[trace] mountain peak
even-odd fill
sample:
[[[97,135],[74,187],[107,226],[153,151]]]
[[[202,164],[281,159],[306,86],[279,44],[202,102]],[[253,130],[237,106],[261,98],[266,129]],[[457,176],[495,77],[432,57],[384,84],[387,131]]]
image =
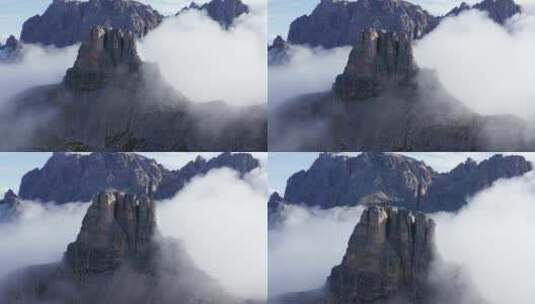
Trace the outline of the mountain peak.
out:
[[[363,30],[361,42],[353,48],[349,56],[349,60],[343,73],[337,77],[333,88],[337,95],[344,100],[363,100],[376,97],[385,90],[388,86],[395,85],[406,82],[412,78],[417,72],[417,67],[413,56],[412,45],[412,41],[408,34],[403,32],[398,33],[372,29]]]
[[[152,239],[156,232],[155,204],[153,200],[144,195],[139,196],[127,194],[112,189],[108,189],[96,195],[83,220],[81,229],[75,242],[69,244],[64,258],[66,263],[76,274],[83,275],[87,273],[99,273],[116,270],[125,263],[131,261],[143,262],[145,258],[149,257],[152,249]]]
[[[201,11],[205,11],[209,17],[213,20],[217,22],[225,29],[227,29],[233,24],[234,20],[244,14],[248,14],[250,10],[249,9],[248,5],[244,4],[241,0],[213,0],[209,2],[201,5],[191,1],[190,5],[182,9],[177,15],[181,13],[192,9]]]
[[[399,297],[405,298],[412,303],[421,303],[429,294],[429,290],[426,284],[434,255],[434,237],[435,223],[423,213],[390,207],[380,207],[375,206],[365,209],[350,238],[346,252],[341,264],[333,268],[327,282],[328,296],[333,304],[346,303],[378,303],[376,299],[395,299],[404,303]]]
[[[137,51],[136,41],[133,33],[129,31],[125,31],[118,29],[113,29],[100,26],[96,26],[90,31],[86,40],[82,43],[74,66],[68,70],[64,80],[66,86],[71,89],[84,91],[98,89],[104,86],[109,79],[117,75],[123,75],[132,73],[138,71],[142,63]]]

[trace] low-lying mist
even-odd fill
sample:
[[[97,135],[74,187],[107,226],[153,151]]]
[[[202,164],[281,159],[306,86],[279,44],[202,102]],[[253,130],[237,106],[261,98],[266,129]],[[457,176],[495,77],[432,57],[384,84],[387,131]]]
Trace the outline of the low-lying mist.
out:
[[[342,73],[347,62],[351,47],[343,47],[327,50],[320,48],[311,48],[300,46],[291,46],[289,50],[289,61],[280,65],[274,65],[269,67],[269,74],[268,78],[269,84],[269,101],[271,106],[276,105],[293,97],[303,94],[321,92],[330,90],[337,75]]]
[[[195,178],[172,199],[159,203],[157,211],[159,228],[163,236],[181,239],[187,251],[197,266],[219,282],[224,289],[237,296],[261,300],[266,298],[267,274],[267,191],[266,174],[264,169],[257,169],[247,175],[244,179],[240,179],[237,172],[229,169],[216,169],[209,172],[206,176]]]
[[[22,51],[21,60],[13,63],[0,63],[0,110],[4,106],[7,101],[16,95],[26,90],[35,86],[53,84],[61,82],[68,68],[72,66],[75,60],[79,46],[77,45],[61,49],[51,48],[46,48],[34,45],[25,45]]]
[[[532,38],[535,33],[535,17],[527,12],[510,18],[503,27],[489,19],[485,13],[474,10],[463,13],[456,17],[444,19],[440,25],[432,32],[421,40],[416,42],[414,51],[419,67],[435,69],[441,82],[449,93],[461,101],[471,109],[481,114],[514,114],[520,117],[529,118],[535,114],[533,103],[535,99],[535,88],[532,84],[532,79],[535,79],[535,61],[531,58],[535,52],[535,44]]]
[[[360,218],[363,207],[338,207],[326,210],[301,206],[287,206],[283,213],[284,222],[269,231],[269,252],[268,257],[269,293],[270,297],[289,292],[303,291],[322,287],[332,267],[340,263],[344,255],[349,237]]]
[[[81,226],[82,220],[89,205],[85,203],[70,203],[62,205],[57,205],[50,203],[44,204],[40,202],[28,201],[21,201],[20,217],[11,221],[0,223],[0,243],[3,247],[0,251],[0,279],[9,273],[21,268],[33,265],[56,262],[60,260],[69,243],[75,240]]]

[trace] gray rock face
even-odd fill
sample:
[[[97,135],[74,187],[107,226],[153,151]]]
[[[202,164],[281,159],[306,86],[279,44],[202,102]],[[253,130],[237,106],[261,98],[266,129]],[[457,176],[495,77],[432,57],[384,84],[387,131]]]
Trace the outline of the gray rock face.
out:
[[[388,207],[370,207],[363,212],[361,219],[350,238],[346,253],[341,264],[333,268],[327,282],[328,304],[365,304],[390,303],[393,299],[398,303],[428,303],[431,292],[427,282],[431,264],[434,254],[434,222],[422,213],[414,213],[407,210]]]
[[[92,28],[88,37],[82,44],[74,66],[67,71],[64,81],[66,86],[71,89],[80,91],[89,90],[95,90],[101,88],[114,77],[121,76],[115,74],[126,74],[138,72],[141,65],[141,60],[138,55],[134,36],[132,32],[113,29],[97,26]]]
[[[352,1],[322,0],[310,15],[306,15],[298,18],[292,22],[288,36],[288,41],[292,44],[305,44],[314,47],[321,46],[326,48],[359,44],[362,31],[372,28],[405,33],[412,38],[418,38],[430,31],[438,24],[440,20],[418,6],[405,1],[391,0],[366,0]]]
[[[495,22],[499,24],[504,24],[506,20],[515,15],[521,12],[521,7],[512,0],[485,0],[472,6],[471,6],[463,2],[458,6],[454,8],[445,15],[446,17],[451,16],[456,16],[465,11],[473,9],[479,10],[487,13],[489,17]]]
[[[349,59],[343,74],[339,75],[336,79],[333,89],[343,100],[362,100],[377,96],[384,91],[385,87],[393,85],[406,85],[407,82],[417,74],[417,67],[414,60],[411,43],[412,41],[409,35],[403,32],[398,33],[372,29],[368,29],[362,32],[362,37],[359,44],[354,47],[349,55]]]
[[[447,173],[438,173],[424,163],[406,156],[384,153],[363,153],[355,157],[341,156],[329,154],[322,154],[307,171],[297,172],[288,179],[284,200],[287,204],[302,204],[324,208],[344,206],[389,204],[426,212],[445,211],[455,211],[465,205],[468,197],[488,187],[495,181],[501,178],[509,178],[522,175],[532,170],[532,164],[520,156],[508,156],[496,155],[478,164],[470,159]]]
[[[34,169],[23,176],[20,187],[20,196],[25,199],[55,202],[59,204],[76,201],[90,201],[97,193],[111,187],[128,193],[148,195],[151,191],[156,200],[170,198],[183,188],[193,177],[205,174],[212,169],[224,167],[234,169],[243,175],[259,166],[259,162],[249,154],[237,154],[224,153],[215,158],[207,160],[200,157],[178,170],[168,170],[154,160],[132,153],[93,153],[89,155],[62,153],[54,153],[42,169]]]
[[[69,244],[64,259],[69,268],[75,273],[81,276],[88,273],[100,273],[116,270],[129,261],[141,262],[149,257],[153,248],[152,240],[156,232],[155,205],[152,199],[144,195],[136,196],[112,190],[108,190],[96,195],[83,220],[81,229],[75,242]]]
[[[240,0],[213,0],[209,2],[201,5],[194,2],[177,14],[177,15],[184,11],[192,9],[206,12],[210,18],[219,23],[223,28],[228,29],[233,23],[235,19],[244,14],[249,14],[249,7]]]
[[[75,44],[84,40],[91,28],[98,25],[133,32],[136,37],[142,37],[161,23],[163,19],[162,15],[150,7],[139,2],[127,0],[92,0],[88,1],[54,0],[43,15],[37,15],[29,19],[24,23],[21,36],[21,40],[26,43],[38,43],[46,46],[51,45],[58,47],[63,47]]]

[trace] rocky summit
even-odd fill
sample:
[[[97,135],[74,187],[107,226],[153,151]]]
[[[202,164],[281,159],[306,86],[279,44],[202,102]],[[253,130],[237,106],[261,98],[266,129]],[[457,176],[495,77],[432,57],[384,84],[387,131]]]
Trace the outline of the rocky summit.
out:
[[[315,8],[311,14],[302,16],[292,22],[289,30],[288,41],[292,44],[304,44],[314,47],[320,46],[327,48],[356,45],[361,38],[361,33],[368,28],[372,28],[405,33],[411,38],[418,38],[430,31],[438,24],[439,18],[433,16],[419,6],[406,1],[394,0],[360,0],[356,1],[322,0]]]
[[[359,44],[354,47],[350,53],[348,62],[343,73],[337,77],[333,87],[334,92],[338,94],[342,100],[363,100],[378,96],[387,86],[400,84],[405,85],[410,79],[416,75],[417,69],[414,59],[411,43],[412,41],[409,35],[403,32],[398,33],[372,29],[368,29],[363,32]]]
[[[281,36],[278,36],[273,40],[272,44],[268,46],[268,65],[277,65],[285,63],[289,60],[288,55],[289,50],[290,46]]]
[[[20,57],[23,46],[21,42],[14,37],[16,36],[11,35],[6,41],[4,45],[0,42],[0,63],[8,63],[17,61]]]
[[[523,156],[504,156],[499,154],[478,163],[470,159],[446,173],[439,173],[421,161],[406,156],[395,154],[366,152],[354,157],[331,154],[321,154],[308,170],[299,171],[288,179],[283,201],[289,204],[301,204],[326,208],[339,206],[372,205],[394,205],[414,210],[429,212],[458,210],[467,203],[467,198],[488,187],[498,179],[520,176],[532,170],[532,165]]]
[[[213,169],[220,168],[227,168],[235,170],[242,176],[259,166],[259,161],[247,153],[223,153],[216,157],[207,160],[201,157],[176,170],[169,170],[154,160],[134,153],[94,153],[87,155],[68,153],[54,153],[42,168],[32,170],[23,176],[20,186],[20,196],[25,199],[61,204],[69,202],[88,202],[98,193],[108,188],[112,188],[134,194],[145,195],[151,194],[156,199],[167,199],[172,197],[179,191],[194,177],[203,175]]]
[[[0,202],[0,223],[15,220],[22,212],[22,203],[20,198],[10,189],[4,194],[3,198]]]
[[[79,50],[79,54],[73,67],[68,70],[64,79],[65,85],[71,89],[83,91],[86,90],[95,90],[101,88],[114,77],[120,77],[120,74],[129,74],[139,71],[141,64],[141,60],[138,55],[134,36],[132,32],[118,29],[105,28],[101,26],[97,26],[92,28],[88,37],[82,44]]]
[[[407,210],[388,207],[370,207],[364,211],[350,238],[346,252],[341,264],[333,268],[327,282],[328,303],[337,304],[367,304],[388,303],[394,299],[399,303],[428,303],[427,299],[431,293],[427,280],[434,254],[434,222],[422,213],[414,213]]]
[[[98,25],[132,32],[137,37],[142,37],[160,24],[163,20],[163,16],[149,6],[136,1],[128,0],[94,0],[84,1],[62,0],[54,0],[44,13],[30,18],[23,25],[21,40],[26,43],[35,43],[47,46],[52,45],[58,47],[63,47],[79,43],[85,39],[90,29]]]
[[[82,276],[88,273],[99,273],[118,270],[124,263],[131,262],[135,264],[141,264],[150,257],[153,246],[152,240],[156,233],[155,205],[152,199],[145,195],[137,196],[112,190],[108,190],[96,195],[83,220],[81,229],[75,242],[68,245],[64,259],[69,268],[75,273]]]
[[[196,10],[205,12],[209,17],[220,24],[223,28],[227,29],[233,24],[234,20],[244,14],[249,14],[249,7],[240,0],[213,0],[211,1],[200,5],[194,2],[193,2],[187,7],[180,11],[177,15],[185,11],[192,10]]]

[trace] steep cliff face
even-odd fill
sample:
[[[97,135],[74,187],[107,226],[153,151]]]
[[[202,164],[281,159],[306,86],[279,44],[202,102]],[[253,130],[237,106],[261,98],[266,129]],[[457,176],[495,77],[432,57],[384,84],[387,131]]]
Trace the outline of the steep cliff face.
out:
[[[288,41],[293,44],[306,44],[314,47],[319,46],[327,48],[357,44],[361,38],[360,33],[368,28],[372,28],[405,33],[412,38],[418,38],[433,29],[438,23],[439,19],[431,15],[420,7],[405,1],[391,0],[381,1],[377,0],[342,1],[332,0],[322,0],[310,15],[306,15],[298,18],[292,22],[288,36]]]
[[[200,5],[194,2],[193,2],[187,7],[177,14],[179,14],[184,11],[191,10],[197,10],[205,12],[212,19],[220,24],[223,28],[227,29],[233,24],[234,20],[244,14],[249,14],[249,7],[240,0],[213,0],[211,1]]]
[[[341,156],[329,154],[322,154],[308,170],[297,172],[288,179],[284,201],[290,204],[302,204],[324,208],[339,206],[370,205],[385,204],[400,206],[415,210],[420,210],[428,212],[439,211],[455,211],[465,205],[468,197],[488,187],[495,181],[501,178],[509,178],[522,175],[532,170],[532,164],[520,156],[508,156],[496,155],[478,164],[470,160],[447,173],[438,173],[420,161],[401,155],[367,152],[354,157]]]
[[[370,207],[364,211],[359,222],[350,238],[346,252],[341,264],[333,268],[327,282],[328,303],[339,304],[389,303],[393,300],[403,303],[425,303],[431,292],[427,282],[431,264],[434,254],[434,222],[422,213],[413,213],[407,210],[388,207]]]
[[[68,245],[64,259],[69,268],[78,275],[82,276],[88,273],[99,273],[118,270],[124,263],[131,262],[138,264],[142,264],[151,256],[151,252],[154,248],[153,239],[156,233],[155,205],[153,200],[147,196],[136,196],[112,190],[108,190],[96,195],[83,220],[81,229],[75,242]]]
[[[101,88],[114,77],[121,77],[121,74],[129,74],[139,71],[141,64],[141,60],[138,55],[136,47],[135,38],[132,32],[124,32],[120,30],[97,26],[92,28],[88,37],[82,44],[74,66],[67,71],[64,81],[66,86],[74,91],[95,90]]]
[[[29,19],[24,23],[21,36],[21,40],[26,43],[38,43],[46,46],[51,45],[58,47],[63,47],[75,44],[84,40],[89,30],[95,26],[105,26],[132,32],[137,37],[142,37],[161,23],[163,19],[162,15],[150,7],[139,2],[127,0],[92,0],[88,1],[54,0],[43,15],[37,15]]]
[[[148,195],[151,191],[156,200],[170,198],[183,188],[186,183],[196,176],[202,175],[215,168],[228,168],[233,169],[244,175],[259,166],[259,161],[249,154],[243,153],[224,153],[209,160],[200,157],[177,170],[168,170],[154,160],[132,153],[93,153],[89,155],[84,155],[69,153],[55,153],[41,169],[34,169],[23,176],[20,187],[20,196],[25,199],[55,202],[59,204],[75,201],[90,201],[95,194],[108,188],[112,188],[131,193]]]
[[[380,95],[385,89],[385,87],[396,85],[407,85],[408,81],[417,74],[417,67],[414,60],[411,45],[412,41],[409,35],[403,32],[397,33],[371,29],[363,31],[359,44],[352,49],[344,73],[337,77],[333,87],[334,92],[338,94],[343,100],[363,100]]]

